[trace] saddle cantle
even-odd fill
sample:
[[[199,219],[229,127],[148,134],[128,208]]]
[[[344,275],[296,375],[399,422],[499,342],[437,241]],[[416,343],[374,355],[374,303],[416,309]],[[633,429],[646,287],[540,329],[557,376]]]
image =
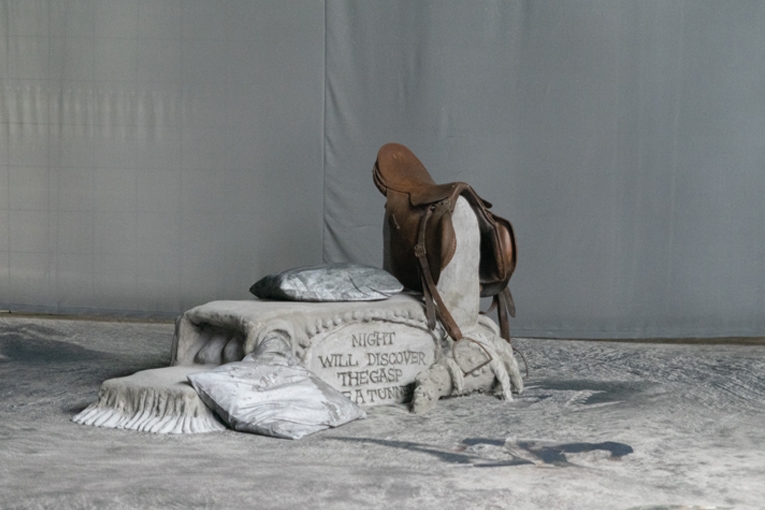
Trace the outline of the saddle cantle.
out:
[[[511,223],[489,211],[491,204],[479,197],[469,185],[463,182],[437,184],[417,157],[402,144],[388,143],[379,150],[373,172],[375,185],[387,199],[385,219],[389,227],[389,236],[386,240],[388,255],[386,262],[388,268],[406,287],[424,293],[429,322],[433,328],[436,314],[449,335],[456,341],[462,340],[462,334],[441,300],[436,288],[441,272],[451,260],[456,248],[456,239],[450,218],[460,195],[468,201],[476,215],[480,231],[480,261],[479,272],[481,297],[494,297],[492,308],[497,306],[502,338],[510,342],[508,315],[515,316],[514,304],[508,288],[508,282],[516,266],[517,254],[515,239]]]

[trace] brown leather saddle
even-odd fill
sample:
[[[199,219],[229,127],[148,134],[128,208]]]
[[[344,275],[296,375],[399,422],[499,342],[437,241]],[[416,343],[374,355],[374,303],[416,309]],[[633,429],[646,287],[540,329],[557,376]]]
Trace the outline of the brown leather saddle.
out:
[[[385,220],[389,227],[389,237],[386,241],[389,252],[388,268],[407,288],[423,293],[430,327],[434,329],[436,315],[449,335],[457,342],[463,339],[462,333],[444,304],[436,288],[441,272],[451,260],[456,248],[456,239],[451,219],[457,200],[461,195],[467,200],[477,217],[480,231],[480,276],[481,297],[493,297],[492,309],[497,307],[502,338],[510,342],[510,335],[508,315],[515,317],[515,307],[508,286],[508,282],[516,266],[517,253],[515,239],[511,223],[489,211],[491,204],[479,197],[469,185],[463,182],[437,184],[417,157],[405,146],[390,142],[379,150],[373,172],[374,183],[386,198]]]

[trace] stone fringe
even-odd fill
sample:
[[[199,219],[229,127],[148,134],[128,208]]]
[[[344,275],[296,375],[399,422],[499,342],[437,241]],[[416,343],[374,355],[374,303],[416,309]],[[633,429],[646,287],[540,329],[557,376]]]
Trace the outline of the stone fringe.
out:
[[[205,405],[201,400],[188,398],[166,388],[158,387],[144,387],[136,389],[121,385],[112,387],[102,387],[99,396],[99,400],[72,418],[75,423],[100,427],[135,430],[144,432],[177,434],[186,433],[204,433],[225,430],[226,428]]]

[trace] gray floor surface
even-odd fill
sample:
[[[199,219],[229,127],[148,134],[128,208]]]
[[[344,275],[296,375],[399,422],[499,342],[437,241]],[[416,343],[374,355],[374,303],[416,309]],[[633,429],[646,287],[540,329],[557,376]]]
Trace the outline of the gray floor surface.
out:
[[[411,415],[404,406],[371,408],[368,418],[294,442],[230,431],[198,435],[159,435],[76,425],[70,418],[95,400],[102,380],[168,364],[173,325],[164,323],[108,322],[0,316],[0,508],[109,508],[354,509],[358,508],[509,509],[636,509],[765,508],[765,346],[679,345],[518,339],[532,369],[525,392],[511,403],[481,394],[442,400],[435,410],[423,416]]]

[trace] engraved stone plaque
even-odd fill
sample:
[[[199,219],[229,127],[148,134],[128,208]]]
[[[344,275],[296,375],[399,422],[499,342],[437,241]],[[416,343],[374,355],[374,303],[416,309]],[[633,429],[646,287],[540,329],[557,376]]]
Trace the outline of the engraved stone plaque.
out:
[[[322,338],[315,338],[306,357],[307,368],[359,405],[376,405],[406,402],[411,399],[415,378],[418,373],[429,368],[435,361],[436,344],[433,335],[427,330],[402,324],[382,321],[373,321],[365,323],[350,324],[325,334]]]

